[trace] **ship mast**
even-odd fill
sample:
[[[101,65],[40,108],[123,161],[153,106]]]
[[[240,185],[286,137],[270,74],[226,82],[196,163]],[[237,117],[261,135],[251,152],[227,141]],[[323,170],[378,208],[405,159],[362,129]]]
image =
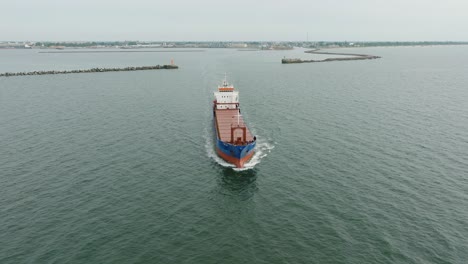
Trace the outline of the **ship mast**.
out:
[[[225,77],[223,82],[223,86],[226,87],[228,86],[227,79],[227,74],[225,71]]]

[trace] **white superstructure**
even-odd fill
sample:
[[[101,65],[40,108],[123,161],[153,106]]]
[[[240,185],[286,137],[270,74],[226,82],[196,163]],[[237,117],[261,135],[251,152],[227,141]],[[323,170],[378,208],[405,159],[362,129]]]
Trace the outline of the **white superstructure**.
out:
[[[216,108],[219,109],[237,109],[239,106],[239,93],[238,91],[234,91],[234,89],[233,85],[228,84],[227,80],[225,78],[222,85],[218,86],[218,91],[213,93],[215,97],[216,103]]]

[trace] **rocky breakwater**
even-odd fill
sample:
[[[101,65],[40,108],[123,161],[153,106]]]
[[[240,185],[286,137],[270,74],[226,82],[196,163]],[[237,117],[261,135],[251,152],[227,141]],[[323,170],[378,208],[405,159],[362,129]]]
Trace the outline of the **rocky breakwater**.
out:
[[[135,67],[115,68],[94,68],[90,69],[72,70],[61,70],[40,71],[22,72],[10,73],[12,72],[0,73],[0,77],[26,76],[37,75],[63,74],[82,73],[95,73],[106,72],[129,71],[151,70],[166,69],[178,69],[178,65],[174,65],[166,65],[144,66]]]
[[[283,58],[282,61],[283,64],[300,63],[308,63],[321,62],[342,61],[361,60],[378,59],[382,57],[378,56],[362,54],[341,53],[325,52],[321,52],[317,50],[310,50],[304,52],[307,53],[317,54],[328,55],[333,55],[352,56],[350,57],[346,57],[328,58],[321,60],[305,60],[297,58]]]

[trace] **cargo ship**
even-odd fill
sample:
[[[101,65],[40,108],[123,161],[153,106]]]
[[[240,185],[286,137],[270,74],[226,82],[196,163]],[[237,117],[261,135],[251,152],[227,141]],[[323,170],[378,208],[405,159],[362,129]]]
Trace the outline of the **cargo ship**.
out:
[[[226,77],[223,82],[214,93],[215,100],[213,102],[214,128],[216,136],[216,142],[215,146],[217,154],[224,160],[238,168],[243,168],[245,163],[249,161],[254,154],[254,150],[256,145],[256,136],[253,136],[247,127],[243,119],[239,106],[239,92],[234,90],[234,86],[228,83]]]

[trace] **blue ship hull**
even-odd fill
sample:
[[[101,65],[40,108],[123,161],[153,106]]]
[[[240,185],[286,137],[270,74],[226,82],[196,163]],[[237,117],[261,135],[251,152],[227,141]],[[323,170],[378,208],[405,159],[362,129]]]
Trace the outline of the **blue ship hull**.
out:
[[[256,141],[251,142],[245,145],[236,145],[220,140],[216,127],[216,120],[214,117],[214,129],[216,136],[216,150],[218,155],[225,160],[230,163],[235,165],[236,167],[241,168],[244,166],[244,163],[251,159],[254,153],[254,149],[256,145]]]

